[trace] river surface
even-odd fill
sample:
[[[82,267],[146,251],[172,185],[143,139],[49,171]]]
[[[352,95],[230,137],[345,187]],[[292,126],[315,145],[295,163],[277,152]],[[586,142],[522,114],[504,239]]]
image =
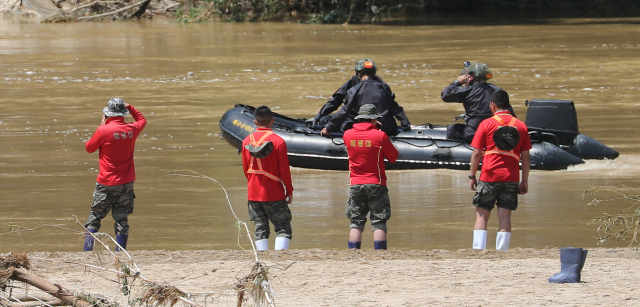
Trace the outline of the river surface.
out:
[[[163,175],[173,170],[192,170],[215,179],[225,187],[236,214],[247,222],[246,187],[239,154],[219,136],[219,117],[235,104],[268,105],[280,113],[294,117],[312,117],[340,85],[353,75],[354,61],[367,56],[376,60],[379,75],[390,85],[413,124],[430,123],[447,124],[464,110],[461,105],[442,103],[439,92],[461,72],[463,60],[486,62],[494,73],[493,82],[509,92],[514,109],[524,119],[526,99],[564,99],[576,102],[580,131],[619,151],[622,155],[614,161],[594,161],[563,171],[531,171],[529,194],[520,197],[520,206],[514,213],[512,247],[597,247],[597,226],[588,222],[603,213],[617,213],[630,204],[615,203],[589,207],[582,195],[586,188],[601,186],[640,186],[640,137],[637,132],[640,89],[640,26],[637,20],[603,20],[559,21],[552,24],[445,26],[304,25],[280,23],[264,23],[183,25],[164,20],[113,23],[39,24],[0,20],[0,234],[0,252],[51,251],[80,251],[83,245],[74,214],[83,224],[89,212],[98,166],[98,154],[85,153],[84,144],[100,123],[102,109],[111,97],[120,97],[138,108],[149,121],[137,142],[135,157],[137,174],[135,211],[130,217],[129,249],[238,249],[238,231],[224,191],[211,180]],[[470,249],[475,212],[466,171],[441,170],[387,171],[393,213],[389,225],[389,249]],[[349,220],[343,215],[348,196],[348,172],[292,168],[294,195],[292,248],[346,249]],[[489,248],[493,248],[498,219],[495,215],[490,222]],[[113,219],[108,215],[100,230],[113,234]],[[364,235],[363,248],[372,248],[371,236]],[[627,241],[605,243],[609,247],[629,245]],[[34,229],[8,234],[11,229]]]

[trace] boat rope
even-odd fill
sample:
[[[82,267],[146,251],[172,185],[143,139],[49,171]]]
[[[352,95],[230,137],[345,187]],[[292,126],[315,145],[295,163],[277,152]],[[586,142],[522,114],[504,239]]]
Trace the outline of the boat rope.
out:
[[[438,148],[453,148],[461,146],[467,147],[465,148],[472,150],[475,149],[469,145],[465,143],[459,143],[455,145],[450,146],[446,146],[438,145],[438,144],[435,140],[431,139],[432,143],[428,145],[417,145],[413,143],[397,138],[393,138],[394,141],[400,142],[413,146],[413,147],[424,148],[430,147],[434,145]]]

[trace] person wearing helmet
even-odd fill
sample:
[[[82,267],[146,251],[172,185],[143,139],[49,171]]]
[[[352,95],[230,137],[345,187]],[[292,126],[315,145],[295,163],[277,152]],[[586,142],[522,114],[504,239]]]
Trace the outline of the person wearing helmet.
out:
[[[347,91],[344,106],[333,116],[327,122],[321,132],[321,135],[327,135],[331,132],[345,131],[351,128],[358,113],[359,108],[365,104],[372,104],[376,106],[378,112],[382,117],[380,121],[381,125],[380,129],[390,136],[398,134],[397,118],[401,123],[401,127],[405,130],[410,130],[410,123],[404,112],[404,110],[395,100],[395,96],[387,84],[382,81],[376,74],[377,67],[373,60],[365,58],[356,62],[356,72],[361,81]]]
[[[331,98],[327,101],[316,115],[310,119],[306,120],[309,126],[313,127],[318,123],[323,126],[326,124],[331,117],[331,113],[332,113],[343,105],[344,101],[346,95],[348,90],[359,83],[360,83],[360,77],[358,76],[356,70],[356,74],[353,76],[338,89],[334,93]]]
[[[483,120],[492,116],[490,105],[492,95],[502,88],[487,82],[492,78],[492,72],[485,63],[473,63],[465,62],[465,67],[457,78],[441,92],[441,97],[444,102],[451,103],[462,103],[465,109],[465,124],[455,124],[447,126],[447,138],[471,143],[478,126]],[[512,115],[515,116],[512,108],[510,108]]]

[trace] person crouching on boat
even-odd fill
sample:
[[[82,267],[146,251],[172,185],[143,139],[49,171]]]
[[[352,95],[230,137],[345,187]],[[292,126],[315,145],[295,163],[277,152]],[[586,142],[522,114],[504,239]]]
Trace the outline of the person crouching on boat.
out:
[[[292,234],[291,222],[292,215],[288,205],[291,204],[293,190],[286,144],[281,137],[273,133],[271,129],[274,119],[270,108],[266,106],[261,106],[255,109],[255,118],[254,122],[257,127],[256,131],[245,138],[242,144],[242,161],[244,173],[248,181],[248,208],[251,221],[255,223],[255,244],[257,250],[268,250],[268,240],[270,233],[269,220],[273,223],[276,232],[275,249],[280,250],[288,249]]]
[[[511,237],[511,213],[518,207],[518,194],[522,195],[528,193],[528,180],[530,165],[529,150],[532,148],[526,125],[511,115],[508,93],[500,89],[494,94],[490,103],[490,107],[494,116],[485,120],[480,124],[471,144],[474,149],[471,160],[470,175],[470,189],[476,191],[472,201],[476,208],[476,216],[473,239],[473,249],[485,249],[487,238],[487,224],[494,205],[498,207],[499,230],[496,241],[496,250],[508,251]],[[482,168],[479,182],[476,178],[476,173],[482,158]],[[522,177],[520,181],[520,160],[522,160]]]
[[[352,127],[359,108],[365,104],[372,104],[376,106],[378,112],[381,116],[381,130],[385,132],[389,137],[398,134],[398,127],[394,117],[398,119],[401,123],[401,127],[405,130],[410,130],[410,123],[402,107],[395,101],[395,97],[388,85],[376,77],[376,65],[371,59],[361,59],[356,64],[356,70],[361,82],[347,91],[345,105],[334,115],[329,120],[325,125],[320,134],[327,135],[331,132],[344,132]]]
[[[355,63],[355,75],[342,85],[323,106],[318,113],[318,114],[306,121],[311,128],[315,127],[316,123],[324,127],[332,117],[331,113],[339,109],[342,105],[346,103],[345,98],[349,89],[355,86],[361,82],[360,71],[362,70],[364,61],[371,61],[375,71],[376,65],[374,61],[369,59],[361,59]],[[388,85],[378,76],[374,74],[373,78],[388,87]]]
[[[374,249],[387,249],[387,228],[386,223],[391,215],[390,202],[386,185],[386,179],[384,159],[386,158],[390,163],[394,163],[399,154],[387,135],[376,127],[380,124],[377,120],[383,117],[378,114],[376,106],[372,104],[365,104],[359,108],[359,115],[354,118],[360,121],[353,125],[353,129],[348,130],[344,133],[343,140],[348,152],[350,176],[350,190],[346,213],[351,222],[348,243],[348,249],[360,249],[363,229],[369,212],[373,231]]]
[[[465,67],[459,76],[441,92],[441,97],[444,102],[451,103],[462,103],[464,107],[466,115],[464,124],[452,124],[447,127],[447,138],[460,141],[467,143],[471,142],[480,123],[484,120],[492,116],[490,105],[492,95],[502,88],[488,82],[492,77],[492,72],[485,63],[473,63],[465,62]],[[512,108],[509,108],[513,116],[516,116]]]

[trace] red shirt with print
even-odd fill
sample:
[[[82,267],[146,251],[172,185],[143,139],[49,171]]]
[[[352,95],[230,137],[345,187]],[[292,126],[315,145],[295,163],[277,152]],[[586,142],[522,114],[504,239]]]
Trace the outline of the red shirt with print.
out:
[[[372,124],[366,123],[357,123],[353,125],[353,128],[346,131],[343,136],[344,143],[347,148],[349,158],[350,180],[350,185],[365,184],[377,184],[386,186],[386,179],[384,159],[386,158],[389,162],[394,163],[399,155],[397,150],[390,141],[386,133],[380,130]]]
[[[485,153],[483,157],[480,180],[486,182],[519,182],[520,178],[520,169],[519,160],[510,155],[502,154],[487,154],[488,151],[498,150],[493,140],[493,134],[501,125],[494,117],[483,120],[477,130],[471,144],[472,147],[483,150]],[[532,148],[527,127],[522,121],[516,119],[513,125],[517,129],[520,136],[519,142],[513,150],[513,154],[520,157],[522,151],[527,151]],[[500,117],[506,125],[511,121],[513,117],[509,110],[495,112],[497,113],[493,114]]]
[[[143,115],[136,109],[132,105],[128,105],[128,109],[135,122],[126,123],[124,117],[111,117],[107,119],[105,124],[98,127],[96,131],[90,139],[86,142],[85,146],[87,152],[92,153],[99,149],[99,166],[100,170],[97,179],[98,183],[109,186],[120,185],[135,181],[135,172],[133,156],[136,140],[140,133],[145,127],[147,122]]]
[[[279,201],[284,200],[287,196],[292,195],[293,189],[287,153],[287,147],[285,141],[279,136],[273,133],[271,129],[260,127],[253,134],[254,140],[258,141],[267,133],[271,133],[263,140],[273,142],[273,150],[267,157],[260,159],[253,157],[245,147],[251,142],[251,136],[246,137],[243,141],[242,146],[242,156],[243,170],[248,182],[248,201]]]

